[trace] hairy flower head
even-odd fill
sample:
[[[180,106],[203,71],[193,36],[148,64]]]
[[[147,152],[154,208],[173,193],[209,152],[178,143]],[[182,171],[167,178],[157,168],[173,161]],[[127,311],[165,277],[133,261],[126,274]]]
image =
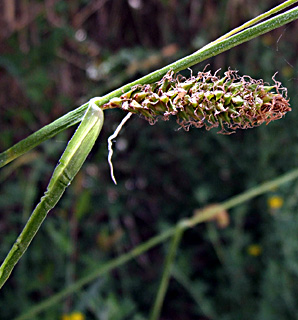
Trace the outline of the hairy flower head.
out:
[[[287,99],[287,90],[281,86],[281,82],[276,81],[273,76],[274,84],[270,86],[261,80],[255,80],[248,76],[239,76],[235,70],[227,70],[222,78],[216,73],[212,76],[211,71],[205,72],[199,72],[196,76],[192,76],[188,79],[181,76],[174,75],[173,71],[169,71],[159,82],[145,85],[136,85],[131,90],[120,97],[111,99],[108,103],[103,106],[103,109],[118,108],[144,116],[153,125],[159,117],[166,121],[171,116],[176,116],[178,123],[187,131],[191,125],[199,128],[204,127],[209,130],[214,127],[221,127],[220,133],[228,134],[233,132],[227,130],[243,129],[252,128],[265,122],[267,125],[270,121],[279,119],[285,115],[285,113],[291,110]]]

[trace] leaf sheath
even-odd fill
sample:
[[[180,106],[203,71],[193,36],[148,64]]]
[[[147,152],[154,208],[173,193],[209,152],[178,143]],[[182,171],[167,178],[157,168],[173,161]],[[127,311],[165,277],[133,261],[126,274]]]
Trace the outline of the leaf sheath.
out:
[[[34,210],[23,230],[14,244],[0,268],[0,288],[2,287],[12,271],[14,267],[26,250],[49,212],[57,203],[81,167],[92,148],[102,128],[104,118],[103,115],[103,111],[94,104],[90,104],[81,123],[68,144],[53,174],[49,184],[47,190],[39,203]]]

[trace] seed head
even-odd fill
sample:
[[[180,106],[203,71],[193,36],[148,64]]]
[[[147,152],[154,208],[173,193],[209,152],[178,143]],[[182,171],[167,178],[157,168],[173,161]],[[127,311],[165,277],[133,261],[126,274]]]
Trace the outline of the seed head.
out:
[[[178,124],[187,131],[192,126],[199,128],[204,126],[207,130],[220,126],[220,133],[229,134],[234,132],[229,130],[253,128],[265,122],[267,125],[270,121],[282,118],[286,112],[291,111],[287,98],[287,90],[273,77],[274,84],[270,86],[261,80],[255,80],[248,76],[239,76],[235,70],[227,70],[222,78],[216,74],[212,75],[210,71],[203,71],[188,79],[178,75],[174,75],[173,71],[169,71],[159,82],[145,85],[137,85],[119,98],[112,98],[102,109],[117,108],[141,115],[153,125],[158,119],[168,120],[170,116],[176,116]]]

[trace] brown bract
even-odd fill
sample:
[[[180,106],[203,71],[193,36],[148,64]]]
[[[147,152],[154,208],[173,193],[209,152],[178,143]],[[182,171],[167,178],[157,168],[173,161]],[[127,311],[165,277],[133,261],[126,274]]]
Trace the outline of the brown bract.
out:
[[[256,127],[265,122],[267,124],[272,121],[282,118],[286,112],[291,111],[287,98],[287,90],[273,77],[274,84],[270,86],[261,80],[255,80],[248,76],[239,76],[235,70],[228,70],[221,79],[217,71],[214,75],[209,71],[200,72],[195,76],[185,78],[170,71],[158,82],[145,85],[137,85],[119,98],[112,98],[109,103],[104,105],[102,109],[118,108],[141,115],[153,125],[158,119],[168,120],[170,116],[176,116],[180,126],[186,130],[193,126],[199,128],[204,127],[208,130],[214,127],[220,126],[220,133],[228,134],[232,133],[237,129],[244,129]]]

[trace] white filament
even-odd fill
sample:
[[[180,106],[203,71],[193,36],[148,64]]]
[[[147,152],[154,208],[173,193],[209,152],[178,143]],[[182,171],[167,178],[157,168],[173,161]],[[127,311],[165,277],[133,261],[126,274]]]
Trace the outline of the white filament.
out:
[[[112,146],[112,140],[116,138],[123,126],[129,119],[132,115],[131,111],[130,113],[129,113],[125,116],[114,132],[108,139],[108,152],[109,150],[108,157],[108,161],[110,168],[110,174],[113,181],[117,186],[116,178],[115,180],[113,165],[112,162],[113,149]]]

